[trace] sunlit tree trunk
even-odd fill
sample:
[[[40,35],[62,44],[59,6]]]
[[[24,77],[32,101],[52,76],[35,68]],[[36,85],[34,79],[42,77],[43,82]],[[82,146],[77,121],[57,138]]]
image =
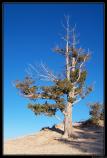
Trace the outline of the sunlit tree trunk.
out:
[[[74,98],[74,93],[75,91],[73,86],[71,93],[70,91],[67,97],[67,102],[65,109],[64,122],[64,136],[62,137],[67,137],[65,138],[71,137],[73,136],[73,132],[72,121],[72,103],[68,101],[70,100],[68,98]],[[75,71],[75,59],[73,56],[72,61],[72,69],[70,70],[70,66],[69,55],[69,49],[68,51],[69,47],[69,42],[68,44],[69,38],[69,27],[67,27],[67,36],[66,51],[66,75],[68,80],[70,80],[70,71],[74,71]]]

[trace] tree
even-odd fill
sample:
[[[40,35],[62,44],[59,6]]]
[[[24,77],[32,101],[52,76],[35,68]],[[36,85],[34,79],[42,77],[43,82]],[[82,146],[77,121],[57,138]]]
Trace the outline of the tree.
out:
[[[104,109],[103,105],[97,102],[89,104],[90,108],[90,113],[89,113],[91,117],[90,120],[92,124],[99,125],[99,121],[102,120],[104,120]]]
[[[88,86],[87,87],[85,83],[87,75],[87,72],[85,68],[85,62],[89,59],[90,55],[89,50],[87,51],[79,47],[76,47],[77,42],[76,38],[75,27],[74,28],[70,28],[69,23],[69,16],[66,16],[66,28],[63,24],[63,26],[66,31],[66,36],[61,38],[66,42],[65,48],[60,48],[58,47],[54,48],[54,51],[64,56],[66,62],[66,66],[64,71],[66,76],[62,77],[58,77],[53,74],[51,70],[49,70],[42,62],[41,65],[41,70],[39,71],[34,66],[30,64],[28,69],[27,71],[29,74],[25,79],[24,81],[18,81],[18,79],[15,83],[17,89],[19,89],[21,95],[24,97],[31,99],[35,101],[37,99],[45,99],[45,100],[44,104],[34,103],[36,104],[29,104],[28,107],[30,109],[36,114],[34,115],[44,114],[50,116],[56,116],[57,109],[58,110],[59,110],[63,113],[64,117],[64,137],[68,138],[69,137],[73,137],[74,135],[73,129],[72,126],[72,107],[82,99],[84,99],[92,90],[92,85]],[[34,76],[39,76],[39,79],[43,79],[52,81],[54,85],[50,86],[43,86],[39,87],[34,85]],[[50,103],[49,100],[52,100],[56,103],[52,104]],[[32,72],[31,70],[33,70],[33,74]]]
[[[100,115],[100,119],[103,120],[104,120],[104,107],[103,105]]]

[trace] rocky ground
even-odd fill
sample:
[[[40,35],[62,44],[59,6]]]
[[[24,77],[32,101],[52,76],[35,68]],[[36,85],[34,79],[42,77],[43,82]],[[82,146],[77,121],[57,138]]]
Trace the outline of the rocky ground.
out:
[[[104,130],[102,126],[98,127],[100,128],[92,127],[81,127],[81,126],[77,124],[76,123],[74,128],[73,128],[78,138],[74,139],[70,138],[68,139],[64,139],[62,136],[63,133],[62,126],[58,126],[51,128],[45,128],[40,131],[40,132],[30,135],[25,136],[20,138],[18,138],[4,142],[3,154],[6,155],[30,155],[54,155],[103,155],[104,151]]]

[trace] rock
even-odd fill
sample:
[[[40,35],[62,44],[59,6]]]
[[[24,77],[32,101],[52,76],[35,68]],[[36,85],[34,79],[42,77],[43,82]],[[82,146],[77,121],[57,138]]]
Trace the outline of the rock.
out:
[[[64,124],[62,123],[55,125],[55,128],[57,128],[64,131]]]

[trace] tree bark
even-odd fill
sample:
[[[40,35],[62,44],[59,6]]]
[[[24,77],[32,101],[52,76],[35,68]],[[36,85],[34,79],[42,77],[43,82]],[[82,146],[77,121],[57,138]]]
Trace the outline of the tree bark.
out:
[[[65,138],[72,137],[73,135],[72,119],[72,103],[68,101],[68,98],[72,98],[73,100],[74,96],[75,90],[74,88],[76,87],[73,87],[71,93],[70,91],[67,97],[67,104],[65,108],[64,124],[64,133],[63,137]],[[75,63],[76,65],[75,61],[75,57],[72,58],[72,70],[70,70],[70,63],[69,59],[70,61],[69,54],[69,41],[68,43],[69,39],[69,25],[67,25],[67,38],[66,49],[66,76],[69,81],[70,81],[70,71],[73,71],[71,72],[75,71]],[[67,21],[67,24],[68,24],[69,21]]]
[[[72,89],[71,93],[70,91],[67,97],[67,104],[65,109],[64,124],[64,137],[63,135],[64,138],[73,137],[75,136],[73,131],[72,122],[72,103],[68,101],[68,98],[72,98],[72,99],[76,96],[74,95],[75,93],[75,85]],[[67,42],[66,49],[66,67],[67,71],[66,69],[67,73],[66,71],[67,77],[67,79],[70,80],[70,70],[69,66],[70,68],[69,61],[68,47],[68,43]],[[75,71],[75,58],[72,58],[72,72]]]
[[[64,136],[62,137],[66,138],[70,137],[74,137],[75,135],[73,131],[72,120],[72,103],[68,101],[67,102],[66,109],[65,110],[64,123]],[[73,99],[74,95],[74,90],[73,88],[72,92],[69,93],[68,97],[72,97]]]
[[[71,103],[68,102],[66,109],[66,111],[64,121],[64,137],[66,137],[67,138],[72,136],[72,113],[71,108],[72,110],[71,105]]]

